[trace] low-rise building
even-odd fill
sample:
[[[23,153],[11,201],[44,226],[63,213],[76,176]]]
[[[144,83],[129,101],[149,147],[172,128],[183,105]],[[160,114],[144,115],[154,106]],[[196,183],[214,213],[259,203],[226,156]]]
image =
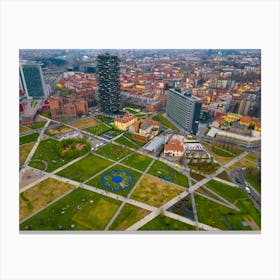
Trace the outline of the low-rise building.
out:
[[[248,148],[259,148],[261,144],[261,137],[259,132],[257,131],[253,131],[252,136],[247,136],[234,133],[221,130],[219,130],[219,131],[216,135],[216,140],[223,143],[237,145],[241,147]]]
[[[184,151],[184,146],[180,140],[172,138],[168,143],[164,145],[164,154],[165,156],[180,157],[183,155]]]
[[[146,142],[158,135],[160,124],[161,123],[150,119],[145,119],[136,122],[132,125],[129,127],[129,131],[133,134],[133,138],[138,141],[145,142]]]
[[[128,130],[128,127],[132,125],[136,122],[137,122],[137,117],[133,115],[125,114],[123,117],[119,118],[115,118],[114,123],[114,125],[117,129],[125,131],[126,130]]]
[[[88,103],[86,100],[82,99],[77,99],[75,94],[69,95],[70,96],[65,96],[58,94],[50,98],[49,101],[50,110],[52,118],[72,117],[75,117],[88,114]]]

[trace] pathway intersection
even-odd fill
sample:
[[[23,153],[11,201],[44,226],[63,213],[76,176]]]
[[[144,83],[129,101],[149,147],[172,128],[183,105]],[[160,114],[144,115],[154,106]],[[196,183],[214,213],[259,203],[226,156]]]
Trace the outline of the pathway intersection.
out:
[[[20,193],[21,193],[36,185],[46,179],[51,178],[67,183],[72,184],[76,188],[82,188],[114,199],[122,202],[112,217],[107,224],[104,230],[107,231],[119,215],[126,203],[150,211],[150,213],[143,218],[127,228],[127,231],[136,231],[155,218],[160,215],[163,215],[189,225],[194,226],[197,230],[218,231],[219,229],[199,222],[197,215],[195,200],[193,194],[201,187],[211,180],[214,179],[230,185],[233,187],[238,187],[237,185],[215,177],[246,156],[248,153],[244,152],[225,164],[220,166],[218,169],[201,180],[197,181],[191,178],[188,167],[184,172],[173,163],[161,158],[149,155],[152,160],[144,171],[141,171],[136,168],[123,164],[122,161],[137,151],[140,155],[149,156],[141,150],[141,147],[134,149],[127,147],[126,148],[131,151],[124,157],[118,160],[113,160],[96,153],[93,154],[101,159],[105,159],[111,163],[110,165],[82,182],[78,182],[58,175],[58,172],[87,157],[92,152],[89,152],[73,160],[51,172],[40,171],[43,175],[42,177],[20,189]],[[159,207],[155,207],[139,201],[130,198],[133,193],[156,160],[160,161],[164,163],[183,174],[188,178],[189,188],[184,187],[173,182],[168,182],[168,184],[178,187],[183,191]],[[109,191],[105,189],[102,189],[86,184],[90,181],[116,165],[119,165],[130,169],[142,173],[140,177],[130,191],[126,197]],[[123,133],[118,135],[109,141],[99,136],[94,135],[65,123],[55,121],[45,117],[41,117],[48,121],[41,130],[38,138],[20,171],[20,180],[23,173],[26,169],[37,170],[35,168],[28,166],[38,146],[44,135],[45,130],[47,129],[51,121],[57,123],[62,124],[76,130],[82,134],[104,141],[105,140],[109,143],[114,143],[114,145],[122,146],[122,145],[114,141],[123,135]],[[194,215],[194,220],[189,219],[180,215],[168,211],[169,208],[183,199],[190,194],[192,202]],[[40,212],[71,192],[71,190],[51,202],[44,207],[21,221],[21,223]],[[223,202],[215,200],[215,202],[225,206],[237,209],[239,209],[226,200],[222,198]],[[148,174],[152,176],[158,179],[155,175]]]

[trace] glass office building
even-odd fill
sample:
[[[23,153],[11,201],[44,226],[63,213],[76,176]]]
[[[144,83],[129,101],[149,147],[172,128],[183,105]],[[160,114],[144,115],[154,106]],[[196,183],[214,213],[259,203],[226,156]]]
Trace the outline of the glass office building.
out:
[[[183,130],[191,133],[195,135],[197,133],[199,121],[202,102],[199,98],[193,96],[189,93],[182,91],[179,89],[170,89],[168,96],[166,110],[167,116],[179,127]]]
[[[120,106],[120,74],[119,57],[112,55],[107,54],[103,55],[98,55],[97,60],[97,66],[98,88],[98,92],[99,102],[101,107],[101,111],[108,114],[115,114],[119,112]]]
[[[30,61],[20,61],[19,66],[19,78],[20,88],[26,93],[27,97],[27,98],[38,99],[43,99],[47,98],[47,93],[46,88],[43,77],[41,66],[40,64]]]

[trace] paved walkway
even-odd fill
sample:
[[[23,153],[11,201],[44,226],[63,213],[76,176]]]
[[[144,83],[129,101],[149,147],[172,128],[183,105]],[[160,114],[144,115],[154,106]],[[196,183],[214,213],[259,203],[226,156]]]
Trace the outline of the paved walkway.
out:
[[[236,188],[240,187],[236,184],[232,182],[230,182],[226,180],[224,180],[218,177],[214,177],[213,179],[220,182],[228,185],[234,187],[238,187]]]
[[[213,231],[217,231],[218,229],[212,227],[198,222],[197,218],[196,207],[194,207],[195,221],[186,218],[168,211],[166,210],[188,195],[194,193],[199,188],[212,179],[217,179],[216,176],[248,154],[246,151],[229,162],[222,166],[217,170],[200,181],[192,185],[188,172],[188,168],[186,171],[179,168],[175,164],[163,159],[146,154],[139,150],[127,148],[133,152],[137,152],[153,159],[152,161],[143,173],[127,197],[126,197],[101,189],[87,185],[86,183],[107,170],[118,164],[128,167],[120,162],[132,154],[130,153],[125,157],[117,161],[109,159],[95,153],[95,155],[105,159],[111,161],[112,165],[91,177],[82,183],[74,181],[54,174],[87,156],[88,154],[82,156],[49,173],[43,172],[45,175],[22,189],[21,192],[37,184],[48,177],[53,178],[74,185],[76,188],[79,187],[110,197],[123,202],[107,225],[105,230],[108,230],[126,203],[151,211],[152,212],[126,230],[128,231],[137,230],[160,214],[164,215],[177,220],[194,226],[200,229]],[[159,208],[154,207],[141,202],[130,199],[130,197],[155,160],[161,161],[187,176],[190,183],[189,189],[187,189],[180,194],[169,201]],[[42,136],[50,121],[62,124],[103,141],[107,140],[72,126],[66,123],[63,123],[43,117],[47,120],[47,122],[41,132],[35,144],[24,165],[24,168],[26,168],[35,151],[38,146]],[[120,135],[110,140],[109,143],[122,136]],[[184,189],[185,188],[171,182],[170,183]],[[47,206],[37,212],[40,212],[51,204],[49,203]],[[133,170],[140,172],[139,170],[129,167]],[[51,203],[55,203],[60,197]],[[222,180],[224,182],[229,184],[229,182]],[[221,181],[219,177],[217,181]],[[121,146],[121,144],[117,143],[116,144]],[[235,187],[235,184],[231,185]]]
[[[138,180],[134,186],[129,193],[127,197],[129,199],[143,178],[154,162],[156,160],[152,160],[148,167],[147,167]],[[108,230],[119,214],[120,212],[123,208],[126,203],[126,201],[123,201],[123,202],[109,222],[105,228],[105,230]]]
[[[128,229],[126,230],[137,230],[145,224],[147,223],[160,214],[160,213],[163,209],[164,211],[168,209],[173,205],[181,200],[191,193],[192,193],[200,187],[212,179],[217,175],[224,171],[225,168],[227,168],[235,163],[244,157],[248,154],[247,152],[243,152],[243,153],[221,167],[213,173],[209,175],[205,178],[195,184],[188,189],[172,199],[161,207],[162,208],[158,209],[147,216],[133,225]]]
[[[41,133],[39,135],[37,140],[29,154],[24,163],[22,166],[22,169],[20,171],[19,180],[21,180],[22,175],[25,169],[28,165],[36,150],[40,142],[42,137],[43,137],[45,131],[51,121],[49,118],[46,123],[42,129],[41,128]]]

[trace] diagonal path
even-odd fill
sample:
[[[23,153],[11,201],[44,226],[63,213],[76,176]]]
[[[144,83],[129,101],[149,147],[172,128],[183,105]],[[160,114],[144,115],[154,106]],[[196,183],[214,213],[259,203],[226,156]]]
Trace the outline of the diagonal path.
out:
[[[156,160],[152,160],[148,167],[147,167],[138,180],[133,188],[132,188],[127,197],[129,199],[143,178],[154,162]],[[114,215],[106,226],[104,230],[109,230],[110,227],[113,223],[123,208],[126,203],[126,201],[123,201],[123,202],[115,213]]]
[[[147,223],[157,216],[163,211],[165,211],[173,205],[181,200],[191,193],[192,193],[200,187],[209,181],[222,172],[227,168],[246,156],[249,153],[245,152],[244,152],[238,156],[227,163],[214,172],[192,186],[187,190],[183,192],[169,201],[160,208],[159,208],[150,214],[145,217],[141,220],[137,222],[129,228],[126,230],[137,230],[145,224]]]
[[[51,121],[50,119],[49,119],[41,130],[40,134],[39,135],[37,140],[28,156],[25,161],[23,165],[21,170],[20,171],[19,177],[19,181],[21,181],[22,175],[25,169],[28,165],[35,152],[37,148],[40,143],[42,137],[46,129]]]

